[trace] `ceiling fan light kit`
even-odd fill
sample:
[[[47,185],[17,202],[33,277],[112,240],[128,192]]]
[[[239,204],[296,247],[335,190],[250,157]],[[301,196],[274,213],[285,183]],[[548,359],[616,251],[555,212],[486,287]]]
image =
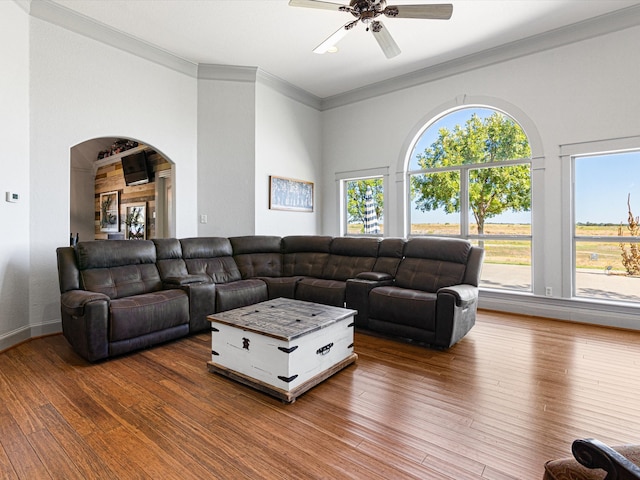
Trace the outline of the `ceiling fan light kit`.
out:
[[[321,9],[351,13],[357,19],[346,23],[313,50],[314,53],[322,54],[333,49],[342,38],[360,22],[365,24],[367,31],[371,30],[374,37],[385,55],[389,59],[401,54],[401,50],[381,21],[375,19],[381,15],[392,18],[436,19],[447,20],[451,18],[453,10],[453,4],[408,5],[388,6],[386,0],[351,0],[349,5],[344,5],[318,0],[289,0],[289,6]]]

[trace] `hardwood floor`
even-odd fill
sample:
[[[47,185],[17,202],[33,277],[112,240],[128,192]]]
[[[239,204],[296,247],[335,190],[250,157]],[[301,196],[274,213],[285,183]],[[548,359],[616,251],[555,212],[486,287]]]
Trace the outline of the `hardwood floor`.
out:
[[[326,479],[542,479],[544,461],[570,455],[570,443],[577,437],[594,437],[611,444],[640,443],[640,333],[480,311],[477,325],[465,339],[445,353],[358,333],[355,342],[359,360],[288,405],[221,376],[208,373],[206,363],[210,356],[210,334],[202,334],[102,363],[88,364],[75,355],[61,335],[33,340],[0,354],[0,479],[225,479],[229,478]]]

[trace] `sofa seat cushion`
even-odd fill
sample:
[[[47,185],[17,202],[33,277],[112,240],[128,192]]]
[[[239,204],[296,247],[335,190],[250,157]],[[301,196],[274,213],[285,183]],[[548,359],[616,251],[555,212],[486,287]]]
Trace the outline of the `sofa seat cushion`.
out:
[[[189,303],[187,294],[183,291],[178,289],[173,289],[116,299],[111,301],[110,308],[109,341],[113,342],[132,338],[173,327],[189,323]]]
[[[267,285],[268,299],[282,298],[281,297],[293,299],[295,298],[295,292],[297,283],[306,277],[300,276],[294,276],[290,277],[257,277]]]
[[[216,302],[215,306],[216,312],[221,312],[265,301],[268,299],[267,284],[261,280],[257,279],[247,279],[228,283],[220,284],[216,284],[215,288],[216,296]]]
[[[431,331],[435,331],[436,309],[437,294],[392,286],[376,287],[369,293],[370,309],[369,314],[370,318],[382,319],[386,321]]]
[[[344,307],[346,286],[346,282],[342,281],[311,278],[304,278],[297,283],[296,288],[295,298],[299,300],[318,303],[340,307]]]

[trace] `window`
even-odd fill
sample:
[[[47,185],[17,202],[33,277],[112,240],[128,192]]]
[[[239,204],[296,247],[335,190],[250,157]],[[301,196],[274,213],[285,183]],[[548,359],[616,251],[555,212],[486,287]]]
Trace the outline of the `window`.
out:
[[[373,178],[351,179],[344,181],[346,230],[346,235],[380,235],[384,233],[384,198],[383,177],[375,177]]]
[[[640,228],[638,224],[640,211],[640,151],[574,157],[573,165],[574,173],[574,224],[573,228],[574,296],[613,301],[640,302]]]
[[[481,286],[504,289],[531,291],[531,152],[526,134],[514,120],[501,112],[487,108],[465,108],[443,116],[426,129],[418,140],[410,158],[408,170],[409,200],[409,235],[421,235],[456,236],[469,239],[486,249]]]

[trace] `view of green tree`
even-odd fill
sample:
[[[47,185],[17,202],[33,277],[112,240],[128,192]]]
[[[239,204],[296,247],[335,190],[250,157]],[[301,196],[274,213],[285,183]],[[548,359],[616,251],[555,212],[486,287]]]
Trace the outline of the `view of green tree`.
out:
[[[440,128],[438,139],[416,158],[421,169],[445,168],[471,164],[488,164],[513,159],[530,157],[531,152],[527,137],[518,124],[498,111],[483,119],[473,113],[463,126],[457,124],[452,131],[446,128]],[[469,205],[476,222],[478,234],[483,234],[485,221],[509,210],[513,212],[529,211],[531,207],[531,182],[529,165],[511,165],[502,167],[498,164],[493,168],[477,168],[469,171]],[[442,209],[447,213],[455,213],[460,211],[460,170],[446,170],[433,174],[415,175],[411,176],[411,193],[418,209],[426,212]]]
[[[365,212],[365,195],[368,187],[371,187],[378,221],[382,221],[383,217],[384,198],[383,193],[383,178],[366,179],[349,181],[347,183],[347,211],[349,223],[360,223],[364,224]]]

